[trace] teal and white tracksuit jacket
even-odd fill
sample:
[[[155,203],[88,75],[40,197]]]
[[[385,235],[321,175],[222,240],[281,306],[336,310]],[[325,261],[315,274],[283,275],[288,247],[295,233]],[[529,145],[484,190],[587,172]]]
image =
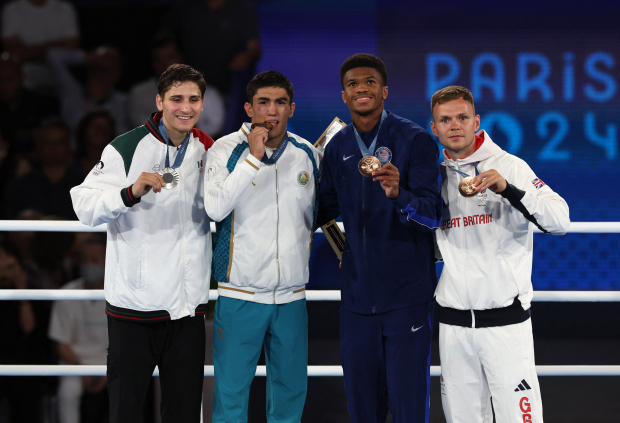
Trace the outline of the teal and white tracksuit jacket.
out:
[[[240,130],[217,140],[207,155],[204,195],[205,209],[210,218],[217,222],[212,272],[219,286],[218,295],[264,304],[283,304],[305,298],[305,288],[309,275],[309,259],[314,225],[316,217],[320,154],[308,141],[288,131],[289,143],[275,164],[267,166],[251,155],[247,142],[247,135],[250,131],[250,123],[245,123]]]

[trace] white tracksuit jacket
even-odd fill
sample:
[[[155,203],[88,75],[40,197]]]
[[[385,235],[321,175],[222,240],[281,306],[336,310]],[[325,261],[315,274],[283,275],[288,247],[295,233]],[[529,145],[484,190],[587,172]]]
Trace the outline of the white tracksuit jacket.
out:
[[[566,233],[570,224],[568,207],[565,201],[548,186],[543,183],[523,160],[504,151],[492,141],[486,132],[482,131],[476,137],[483,142],[474,154],[462,160],[453,160],[447,157],[444,150],[445,161],[442,165],[443,184],[441,193],[444,200],[443,222],[436,232],[437,245],[445,263],[436,291],[436,300],[440,306],[461,310],[483,310],[507,307],[518,297],[524,310],[529,310],[533,293],[531,280],[533,249],[533,231],[535,226],[548,233],[559,235]],[[465,177],[447,167],[455,168],[471,176],[476,176],[475,162],[479,173],[493,169],[497,170],[510,184],[502,196],[489,190],[472,198],[465,198],[458,193],[458,183]]]
[[[308,281],[310,250],[317,207],[318,174],[321,155],[309,142],[288,131],[289,143],[275,164],[267,166],[248,153],[247,135],[250,131],[250,123],[245,123],[240,130],[217,140],[207,155],[205,183],[205,207],[209,216],[217,222],[213,264],[213,275],[219,284],[218,295],[265,304],[282,304],[305,298],[305,285]]]
[[[70,191],[76,215],[82,223],[91,226],[108,223],[105,282],[105,293],[108,314],[114,317],[136,320],[178,319],[189,315],[194,316],[197,309],[208,302],[212,251],[211,244],[210,223],[204,208],[203,187],[206,152],[213,142],[209,136],[196,129],[192,130],[187,150],[182,165],[177,170],[180,176],[179,186],[156,194],[151,191],[136,201],[127,190],[138,178],[142,172],[152,172],[165,168],[166,146],[157,127],[161,114],[155,114],[146,124],[118,137],[104,149],[100,163],[91,171],[82,184]],[[174,163],[177,147],[169,146],[170,162]]]

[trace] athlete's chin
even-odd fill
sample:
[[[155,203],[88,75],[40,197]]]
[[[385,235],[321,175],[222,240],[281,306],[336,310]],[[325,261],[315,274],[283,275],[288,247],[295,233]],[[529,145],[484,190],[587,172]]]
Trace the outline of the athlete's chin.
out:
[[[353,110],[354,113],[361,117],[365,117],[371,115],[376,109],[377,108],[359,109],[357,108]]]

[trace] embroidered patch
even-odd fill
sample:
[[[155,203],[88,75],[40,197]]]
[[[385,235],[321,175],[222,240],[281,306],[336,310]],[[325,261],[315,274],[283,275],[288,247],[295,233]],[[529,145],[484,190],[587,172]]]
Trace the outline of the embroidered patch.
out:
[[[101,174],[103,174],[104,163],[103,161],[99,161],[94,167],[92,170],[92,174],[95,176],[97,176]]]
[[[155,172],[159,172],[160,169],[160,165],[159,164],[155,164],[152,169],[154,173]]]
[[[305,171],[301,171],[297,176],[297,180],[298,184],[302,187],[306,187],[309,181],[309,176],[307,172]]]
[[[216,167],[212,165],[207,170],[207,172],[206,179],[209,180],[215,175],[216,171]]]
[[[532,182],[536,189],[538,189],[542,188],[545,184],[543,181],[538,178],[535,178]]]

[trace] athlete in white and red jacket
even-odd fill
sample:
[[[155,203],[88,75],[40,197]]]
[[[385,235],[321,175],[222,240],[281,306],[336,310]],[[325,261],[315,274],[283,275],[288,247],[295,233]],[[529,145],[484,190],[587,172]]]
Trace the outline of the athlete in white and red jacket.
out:
[[[543,421],[541,396],[535,369],[530,306],[533,293],[531,280],[534,226],[546,233],[560,235],[565,234],[570,224],[568,207],[565,201],[539,178],[524,161],[504,151],[483,131],[476,134],[480,126],[480,116],[475,114],[473,97],[467,88],[451,86],[435,92],[431,104],[433,116],[432,130],[445,148],[442,172],[443,221],[436,233],[437,244],[444,261],[444,266],[436,292],[437,316],[440,323],[440,354],[442,373],[441,384],[443,408],[448,423],[480,421],[492,422],[491,396],[497,422],[539,423]],[[471,198],[459,194],[459,183],[470,176],[475,190]]]

